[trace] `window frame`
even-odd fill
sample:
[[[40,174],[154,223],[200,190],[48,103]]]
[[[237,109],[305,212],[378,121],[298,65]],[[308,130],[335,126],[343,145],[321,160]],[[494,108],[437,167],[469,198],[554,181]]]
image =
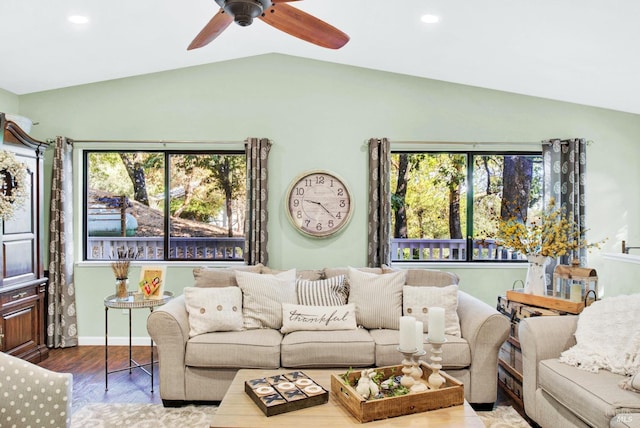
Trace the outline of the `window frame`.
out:
[[[129,152],[162,153],[164,157],[163,162],[165,183],[163,209],[165,214],[163,220],[163,234],[162,239],[163,257],[154,259],[140,259],[139,262],[146,263],[168,263],[172,264],[185,262],[194,263],[222,263],[227,264],[244,263],[244,253],[242,259],[232,258],[170,258],[170,215],[169,217],[171,199],[170,194],[170,156],[175,155],[243,155],[246,162],[246,151],[239,145],[245,143],[196,143],[197,148],[182,147],[185,143],[179,142],[173,144],[160,141],[156,142],[147,141],[143,143],[156,143],[145,148],[140,142],[130,142],[118,141],[114,146],[106,149],[103,144],[89,144],[85,147],[79,149],[82,174],[80,181],[82,192],[80,198],[83,207],[80,220],[82,249],[80,262],[85,263],[97,262],[102,263],[110,260],[103,258],[88,258],[90,251],[88,225],[88,213],[89,205],[87,201],[89,178],[89,157],[91,153],[110,153]],[[239,148],[219,147],[223,144],[237,145]],[[204,144],[213,146],[210,148],[202,148]],[[93,141],[90,143],[105,143],[105,141]]]
[[[457,265],[468,264],[472,264],[476,265],[501,263],[512,264],[518,264],[527,263],[527,259],[486,259],[474,258],[473,251],[474,215],[474,199],[475,183],[473,182],[474,162],[474,158],[478,156],[536,156],[542,158],[542,147],[538,150],[530,149],[514,150],[516,149],[500,150],[451,149],[443,148],[437,148],[422,150],[413,148],[411,149],[392,149],[390,151],[390,156],[403,153],[416,154],[436,155],[440,154],[461,155],[465,155],[467,160],[466,165],[465,179],[467,188],[465,197],[466,201],[466,216],[465,259],[419,259],[397,260],[391,259],[391,264],[401,264],[405,265],[416,264],[453,264]],[[391,240],[394,239],[391,232],[389,245],[391,248]],[[389,219],[390,225],[394,224],[391,217]],[[541,179],[544,181],[544,172],[543,170]],[[394,212],[390,209],[390,217]]]

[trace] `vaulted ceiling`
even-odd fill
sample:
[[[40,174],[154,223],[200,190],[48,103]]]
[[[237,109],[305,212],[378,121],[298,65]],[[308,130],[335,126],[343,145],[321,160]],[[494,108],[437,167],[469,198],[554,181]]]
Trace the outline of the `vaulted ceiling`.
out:
[[[640,56],[636,53],[640,38],[640,3],[636,0],[396,0],[307,0],[288,3],[334,25],[352,38],[342,49],[334,50],[319,47],[288,35],[258,20],[247,28],[233,24],[213,42],[203,48],[187,51],[189,43],[219,9],[214,0],[1,0],[0,5],[0,58],[0,87],[16,94],[22,94],[274,52],[571,102],[640,114]],[[74,14],[88,16],[88,24],[72,24],[66,18]],[[425,13],[440,16],[439,23],[427,24],[420,20]]]

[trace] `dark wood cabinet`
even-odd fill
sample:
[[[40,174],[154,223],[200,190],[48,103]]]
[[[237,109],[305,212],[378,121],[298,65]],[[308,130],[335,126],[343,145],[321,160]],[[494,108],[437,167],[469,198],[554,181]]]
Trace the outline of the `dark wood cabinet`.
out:
[[[0,113],[0,123],[2,130],[2,142],[0,149],[14,153],[18,161],[23,163],[27,169],[26,189],[28,194],[27,201],[18,208],[12,218],[2,222],[0,240],[0,262],[1,266],[0,289],[0,350],[4,352],[32,362],[39,362],[48,357],[48,350],[45,344],[45,296],[47,279],[44,275],[43,260],[43,154],[47,144],[33,139],[14,123],[5,119],[4,114]]]

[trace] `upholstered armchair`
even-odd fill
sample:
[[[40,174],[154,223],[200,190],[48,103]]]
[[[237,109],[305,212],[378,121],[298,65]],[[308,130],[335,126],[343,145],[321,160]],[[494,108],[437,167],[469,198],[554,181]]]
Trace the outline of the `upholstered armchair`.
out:
[[[68,373],[57,373],[38,366],[4,353],[0,352],[0,426],[5,426],[34,427],[69,427],[71,420],[72,388],[72,375]]]

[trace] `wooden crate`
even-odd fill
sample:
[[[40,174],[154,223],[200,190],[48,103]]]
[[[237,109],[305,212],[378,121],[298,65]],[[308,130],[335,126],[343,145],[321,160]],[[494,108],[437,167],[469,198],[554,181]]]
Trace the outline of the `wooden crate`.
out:
[[[328,391],[301,371],[294,371],[289,373],[245,381],[245,391],[266,416],[270,416],[328,403]]]
[[[566,299],[562,299],[546,296],[530,294],[514,290],[509,290],[506,292],[508,300],[548,309],[552,309],[573,314],[579,314],[583,310],[585,306],[584,302],[573,302]]]
[[[331,375],[331,393],[355,418],[362,423],[366,422],[433,410],[464,404],[464,388],[462,383],[443,372],[440,372],[445,379],[445,383],[440,389],[406,394],[401,396],[366,400],[361,397],[351,385],[345,384],[341,375]],[[394,374],[398,375],[402,374],[402,366],[389,366],[376,369],[384,372],[383,377],[387,378]],[[432,371],[431,365],[421,361],[420,366],[423,372],[422,379],[425,383]],[[350,383],[354,384],[359,375],[359,370],[348,375]]]

